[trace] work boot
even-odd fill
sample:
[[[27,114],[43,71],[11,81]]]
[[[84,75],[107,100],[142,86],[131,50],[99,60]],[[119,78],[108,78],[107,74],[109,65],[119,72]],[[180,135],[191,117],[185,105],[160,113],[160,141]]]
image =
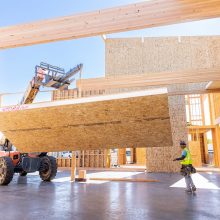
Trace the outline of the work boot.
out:
[[[190,193],[192,193],[192,190],[187,188],[186,187],[185,192]]]
[[[196,191],[196,187],[194,185],[192,188],[193,193],[194,192]]]

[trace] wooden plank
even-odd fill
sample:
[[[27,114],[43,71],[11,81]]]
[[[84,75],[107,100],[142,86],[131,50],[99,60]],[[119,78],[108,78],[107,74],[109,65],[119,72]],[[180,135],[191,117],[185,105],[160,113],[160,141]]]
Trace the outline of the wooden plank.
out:
[[[71,181],[75,181],[76,171],[76,157],[75,152],[72,152],[71,168]]]
[[[146,73],[145,74],[128,76],[108,77],[104,78],[104,77],[99,78],[87,79],[83,79],[77,82],[77,87],[81,90],[98,90],[102,89],[109,90],[107,89],[126,88],[130,88],[152,86],[165,86],[175,84],[195,83],[212,81],[216,80],[220,80],[220,68],[212,68],[208,69],[206,68],[204,69],[200,69],[171,72]]]
[[[86,177],[86,170],[81,170],[77,171],[79,172],[78,178],[80,179],[84,179],[85,181]]]
[[[64,151],[87,150],[110,148],[118,148],[122,146],[153,147],[160,146],[162,147],[172,145],[172,137],[171,133],[167,91],[159,89],[148,91],[141,91],[124,94],[99,96],[93,97],[42,103],[2,108],[0,110],[0,129],[6,136],[16,147],[20,152],[51,152]]]
[[[205,163],[208,164],[210,163],[209,158],[208,145],[207,134],[205,134],[203,135],[204,139],[204,147],[205,159]]]
[[[193,129],[197,130],[195,129],[199,130],[199,129],[203,130],[203,129],[207,131],[210,129],[217,127],[214,125],[201,125],[203,126],[197,125],[190,125],[192,126],[187,126],[188,129],[192,129],[193,131]]]
[[[220,4],[219,0],[212,0],[208,1],[202,0],[156,0],[154,1],[146,1],[139,3],[118,7],[79,14],[52,19],[45,20],[24,24],[0,28],[0,49],[9,48],[43,43],[87,37],[113,33],[147,28],[184,22],[194,21],[204,19],[220,17]]]
[[[220,81],[211,81],[207,84],[206,89],[208,90],[215,89],[219,89],[220,87]]]

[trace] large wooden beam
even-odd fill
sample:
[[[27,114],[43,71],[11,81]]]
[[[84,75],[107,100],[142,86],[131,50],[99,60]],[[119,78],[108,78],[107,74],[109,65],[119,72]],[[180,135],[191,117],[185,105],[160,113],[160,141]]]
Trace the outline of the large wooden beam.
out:
[[[207,90],[218,89],[220,88],[220,81],[211,81],[207,84],[206,88]]]
[[[112,33],[119,32],[128,31],[178,23],[198,20],[219,17],[220,15],[220,0],[155,0],[153,1],[145,1],[141,3],[101,10],[57,18],[30,23],[7,27],[0,28],[0,48],[2,49],[51,42],[62,40],[66,40]]]
[[[210,69],[201,69],[191,70],[172,72],[150,73],[136,75],[124,76],[100,78],[82,79],[77,81],[77,87],[81,90],[102,90],[102,89],[106,90],[110,89],[127,88],[141,87],[152,86],[165,86],[175,84],[196,83],[200,82],[219,81],[220,79],[220,68],[214,68]]]

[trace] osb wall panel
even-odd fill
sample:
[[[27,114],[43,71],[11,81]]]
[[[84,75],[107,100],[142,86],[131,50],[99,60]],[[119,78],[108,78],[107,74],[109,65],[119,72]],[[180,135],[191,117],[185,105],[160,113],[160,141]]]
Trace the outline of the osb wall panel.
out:
[[[28,109],[16,111],[0,112],[0,129],[13,144],[22,152],[34,152],[47,151],[51,152],[77,150],[111,148],[118,148],[124,146],[146,147],[167,146],[171,145],[172,141],[168,103],[168,98],[166,94],[154,95],[113,100],[94,102],[88,102],[84,103],[67,105],[63,104],[58,106]],[[65,101],[60,102],[65,103]]]
[[[142,43],[140,38],[132,38],[128,39],[125,39],[127,40],[121,39],[113,40],[107,39],[105,44],[106,46],[106,56],[105,60],[106,70],[105,72],[106,76],[114,74],[119,75],[119,72],[121,75],[130,74],[136,74],[142,72]]]
[[[169,96],[169,104],[170,120],[172,133],[173,145],[165,148],[160,147],[154,148],[147,148],[146,156],[146,160],[147,164],[146,164],[148,172],[178,172],[180,168],[180,166],[178,162],[173,162],[173,159],[180,156],[181,154],[181,150],[179,146],[179,141],[184,139],[187,143],[187,130],[186,126],[185,107],[185,101],[184,96]]]
[[[174,37],[152,38],[139,38],[107,39],[106,42],[106,76],[128,75],[157,72],[171,71],[175,71],[187,69],[218,67],[220,66],[220,36],[207,36],[205,37]]]

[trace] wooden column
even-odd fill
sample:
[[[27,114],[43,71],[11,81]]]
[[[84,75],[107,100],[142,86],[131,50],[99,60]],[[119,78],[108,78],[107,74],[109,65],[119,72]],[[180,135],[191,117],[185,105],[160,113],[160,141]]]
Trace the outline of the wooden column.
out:
[[[122,165],[126,163],[126,148],[122,148],[118,149],[118,165]]]
[[[130,156],[131,159],[130,160],[131,163],[134,163],[134,148],[130,148],[131,155]]]
[[[204,146],[205,150],[204,148],[205,156],[205,163],[208,164],[209,162],[209,157],[208,148],[207,137],[207,133],[203,133],[204,141]]]
[[[200,95],[200,103],[201,109],[202,121],[202,125],[205,125],[205,121],[204,108],[204,95]]]
[[[107,149],[105,153],[106,154],[105,159],[106,157],[106,167],[109,168],[111,167],[111,153],[110,149]]]
[[[213,98],[213,94],[208,94],[209,105],[210,115],[210,120],[212,125],[215,124],[216,115],[215,110],[215,104]]]
[[[71,169],[71,181],[74,182],[75,181],[76,171],[76,156],[74,150],[72,153]]]
[[[214,163],[216,167],[220,167],[220,130],[219,126],[215,126],[217,127],[210,130],[212,130],[212,139],[213,143],[214,157]]]

